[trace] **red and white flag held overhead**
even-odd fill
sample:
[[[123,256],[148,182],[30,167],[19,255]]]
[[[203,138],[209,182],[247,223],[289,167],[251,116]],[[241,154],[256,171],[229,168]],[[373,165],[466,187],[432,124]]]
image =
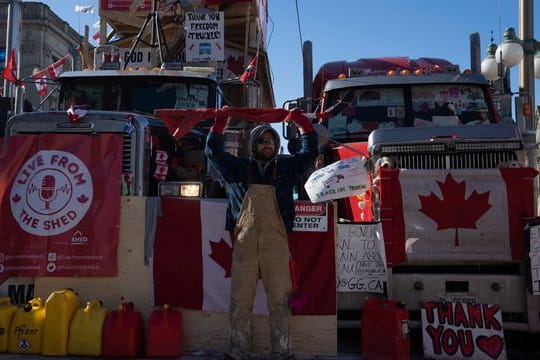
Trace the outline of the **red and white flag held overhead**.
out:
[[[257,69],[257,63],[258,55],[256,54],[252,59],[247,67],[240,77],[240,81],[245,84],[248,79],[254,79]]]

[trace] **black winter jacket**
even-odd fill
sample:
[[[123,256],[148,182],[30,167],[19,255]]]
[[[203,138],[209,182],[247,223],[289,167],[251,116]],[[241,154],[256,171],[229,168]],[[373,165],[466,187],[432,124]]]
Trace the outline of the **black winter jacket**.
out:
[[[313,165],[318,154],[318,141],[316,132],[309,132],[301,135],[301,149],[294,155],[279,155],[270,161],[275,163],[265,167],[264,173],[260,172],[256,160],[237,157],[228,153],[224,149],[224,135],[212,132],[208,135],[205,152],[208,158],[216,167],[229,185],[229,198],[226,222],[226,230],[233,231],[244,197],[249,185],[248,173],[251,173],[252,183],[261,184],[273,184],[276,189],[276,196],[281,215],[288,234],[293,229],[294,217],[293,190],[299,179]]]

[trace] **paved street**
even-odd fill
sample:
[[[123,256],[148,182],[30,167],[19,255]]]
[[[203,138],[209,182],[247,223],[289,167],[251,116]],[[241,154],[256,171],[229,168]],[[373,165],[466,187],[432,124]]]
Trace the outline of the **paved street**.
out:
[[[525,360],[540,359],[540,334],[531,335],[512,332],[507,332],[505,336],[507,355],[508,360]],[[360,352],[360,333],[358,329],[350,329],[346,330],[340,330],[339,337],[340,340],[338,348],[339,352],[337,356],[297,356],[297,360],[307,360],[311,359],[320,360],[329,360],[333,359],[346,360],[351,360],[362,359]],[[419,360],[424,359],[423,355],[422,346],[421,335],[418,330],[411,330],[411,360]],[[202,360],[205,359],[212,360],[221,358],[222,354],[218,353],[199,351],[201,352],[187,352],[181,355],[180,359]],[[27,355],[5,354],[0,354],[0,359],[4,360],[15,359],[27,359],[36,358],[39,356]],[[84,357],[42,357],[45,359],[88,359]],[[253,360],[262,360],[266,358],[262,356],[256,356]]]

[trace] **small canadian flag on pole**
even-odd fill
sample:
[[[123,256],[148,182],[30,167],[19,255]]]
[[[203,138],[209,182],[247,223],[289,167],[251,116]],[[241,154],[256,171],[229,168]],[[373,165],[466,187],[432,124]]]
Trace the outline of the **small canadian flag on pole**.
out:
[[[38,93],[42,96],[47,95],[47,79],[54,79],[58,77],[63,71],[63,67],[69,55],[65,55],[54,63],[39,71],[35,72],[32,76],[32,78],[35,83]]]
[[[252,59],[247,67],[240,77],[240,81],[245,84],[248,79],[254,79],[255,77],[256,72],[257,68],[257,62],[258,54],[256,54]]]
[[[17,64],[15,58],[15,51],[16,50],[12,49],[9,51],[8,60],[5,68],[3,71],[3,78],[8,81],[17,85],[17,86],[22,85],[21,81],[17,79]]]
[[[88,13],[93,14],[94,11],[93,6],[94,5],[75,5],[75,12]]]

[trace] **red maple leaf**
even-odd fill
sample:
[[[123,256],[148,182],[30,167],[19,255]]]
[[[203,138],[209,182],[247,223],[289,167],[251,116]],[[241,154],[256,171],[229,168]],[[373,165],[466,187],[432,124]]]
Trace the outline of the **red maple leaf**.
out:
[[[232,247],[225,242],[222,237],[219,242],[210,241],[211,251],[210,257],[219,265],[225,270],[225,277],[230,279],[231,275],[232,253]]]
[[[457,183],[449,173],[444,182],[437,181],[442,194],[442,200],[432,193],[428,196],[418,195],[422,206],[419,210],[437,223],[437,230],[455,229],[455,240],[454,244],[457,248],[459,244],[458,235],[458,228],[476,229],[476,221],[480,218],[493,206],[489,204],[489,191],[480,194],[475,191],[465,200],[465,181]]]
[[[240,75],[244,70],[244,57],[242,56],[236,57],[236,58],[231,55],[229,55],[229,56],[226,61],[227,61],[227,69],[231,71],[232,73],[236,75]]]

